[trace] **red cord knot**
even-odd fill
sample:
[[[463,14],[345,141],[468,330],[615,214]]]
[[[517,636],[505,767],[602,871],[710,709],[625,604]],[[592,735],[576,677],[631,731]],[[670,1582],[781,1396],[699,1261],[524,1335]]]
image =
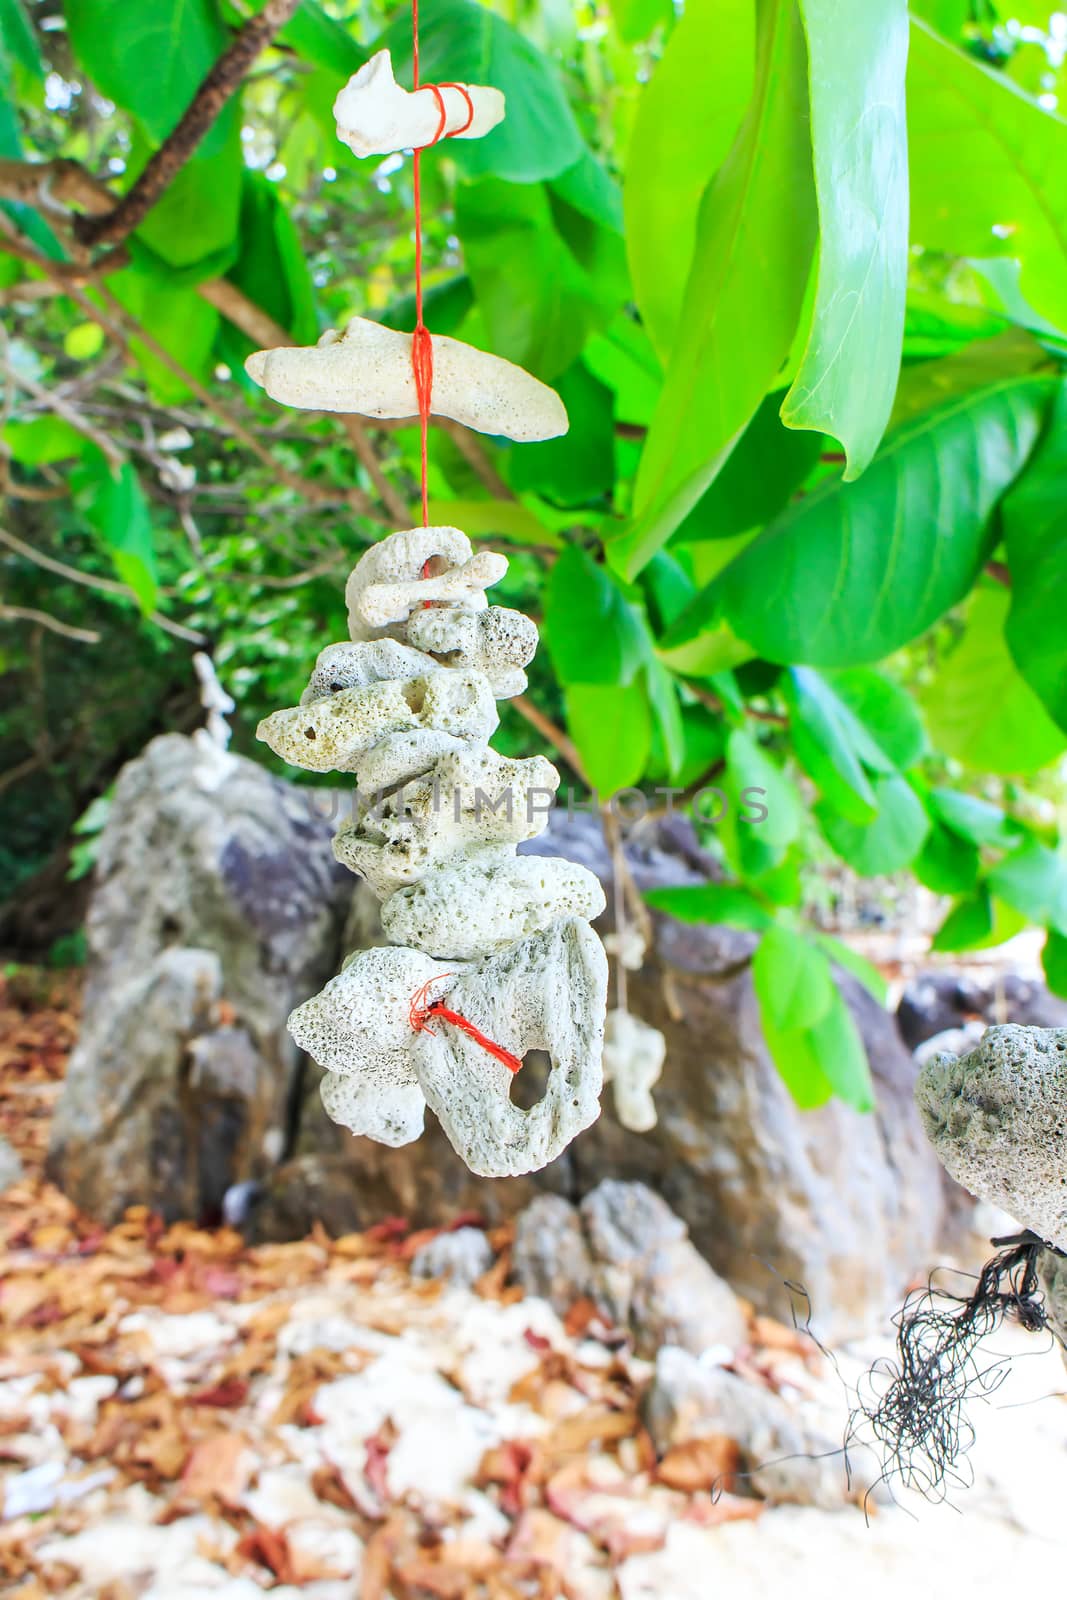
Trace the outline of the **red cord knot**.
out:
[[[445,1005],[443,999],[428,1000],[429,989],[436,983],[455,974],[444,973],[427,980],[412,996],[409,1007],[409,1023],[415,1033],[424,1031],[434,1034],[436,1030],[430,1026],[430,1019],[437,1019],[458,1028],[513,1073],[520,1071],[522,1060],[489,1038],[468,1019]]]

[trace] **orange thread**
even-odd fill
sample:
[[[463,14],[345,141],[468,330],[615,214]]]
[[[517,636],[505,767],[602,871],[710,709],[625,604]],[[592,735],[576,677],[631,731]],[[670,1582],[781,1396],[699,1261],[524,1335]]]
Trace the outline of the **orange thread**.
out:
[[[522,1067],[522,1060],[489,1038],[467,1018],[445,1006],[443,1000],[428,1001],[427,997],[429,989],[435,983],[455,974],[445,973],[436,976],[425,983],[413,994],[409,1007],[409,1023],[415,1033],[426,1031],[432,1035],[436,1031],[428,1024],[431,1018],[439,1019],[460,1029],[514,1074]]]
[[[413,183],[415,246],[415,291],[416,323],[412,337],[411,356],[420,428],[420,477],[423,526],[428,526],[428,433],[433,381],[433,356],[432,339],[423,317],[421,158],[422,150],[436,144],[444,137],[453,137],[467,131],[473,123],[475,112],[472,97],[465,86],[455,83],[422,85],[419,78],[419,23],[418,0],[412,0],[413,60],[413,92],[427,91],[434,95],[439,115],[438,127],[428,145],[415,148],[413,152]],[[468,114],[465,124],[446,135],[447,112],[442,91],[445,87],[457,90],[466,101]]]

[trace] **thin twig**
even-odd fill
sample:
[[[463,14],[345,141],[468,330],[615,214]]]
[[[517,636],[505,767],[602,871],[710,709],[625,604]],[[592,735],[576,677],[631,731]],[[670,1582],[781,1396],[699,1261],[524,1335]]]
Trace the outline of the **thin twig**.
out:
[[[0,366],[15,384],[36,399],[43,406],[64,420],[80,434],[91,441],[105,456],[116,470],[124,465],[125,457],[108,436],[97,429],[55,389],[50,390],[11,363],[5,355],[0,354]]]
[[[79,628],[63,622],[50,614],[34,608],[15,606],[0,603],[0,620],[25,620],[44,627],[67,638],[90,644],[100,643],[101,636],[97,631]]]
[[[241,28],[228,48],[207,73],[176,127],[150,159],[125,196],[107,216],[77,218],[74,224],[75,233],[82,244],[88,246],[121,241],[138,226],[200,144],[228,100],[240,86],[256,58],[295,11],[299,0],[268,0],[264,8]]]

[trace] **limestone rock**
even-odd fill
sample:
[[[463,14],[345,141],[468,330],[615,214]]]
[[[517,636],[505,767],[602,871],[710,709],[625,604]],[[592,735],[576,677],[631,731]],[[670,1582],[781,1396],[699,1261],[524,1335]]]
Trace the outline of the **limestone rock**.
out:
[[[260,722],[256,734],[277,754],[293,765],[319,772],[353,770],[361,756],[395,734],[418,730],[447,734],[457,740],[484,741],[499,723],[496,705],[487,678],[480,672],[435,670],[423,676],[396,681],[377,681],[346,689],[305,704],[275,712]]]
[[[547,825],[547,807],[559,783],[559,773],[544,757],[510,760],[489,749],[466,748],[439,759],[431,772],[378,802],[363,806],[357,816],[342,827],[335,838],[335,854],[342,863],[365,877],[380,898],[425,876],[432,868],[467,856],[485,860],[492,849],[512,845],[535,836]]]
[[[929,1139],[949,1174],[973,1193],[1017,1217],[1021,1223],[1058,1248],[1067,1248],[1067,1029],[1040,1029],[1008,1025],[990,1028],[979,1046],[965,1057],[937,1055],[923,1066],[916,1087],[916,1101]]]
[[[198,779],[198,750],[191,739],[173,733],[154,740],[121,771],[102,836],[87,922],[87,980],[79,1039],[54,1116],[48,1172],[87,1213],[110,1223],[130,1204],[143,1203],[169,1216],[217,1220],[226,1188],[268,1174],[287,1139],[290,1104],[301,1068],[301,1054],[285,1030],[285,1016],[336,969],[342,929],[351,899],[351,881],[331,856],[331,824],[320,808],[324,795],[293,789],[243,757],[231,755],[216,787],[206,789]],[[146,974],[157,974],[153,994],[169,992],[156,964],[162,954],[197,950],[198,971],[215,960],[224,1019],[211,1026],[205,1015],[188,1034],[146,1004]]]
[[[542,1194],[533,1199],[516,1218],[512,1261],[514,1275],[527,1294],[538,1296],[548,1301],[562,1318],[579,1298],[590,1297],[595,1291],[593,1263],[578,1210],[560,1195]]]
[[[374,682],[394,680],[401,682],[423,677],[437,667],[434,657],[388,637],[360,642],[343,641],[326,647],[320,652],[307,686],[301,695],[300,704],[304,706],[344,690],[363,687]]]
[[[657,1353],[655,1377],[642,1404],[645,1423],[660,1454],[694,1439],[720,1435],[734,1441],[740,1449],[745,1479],[758,1494],[774,1503],[791,1502],[832,1510],[841,1508],[854,1497],[837,1443],[809,1429],[782,1398],[719,1367],[705,1366],[684,1349],[666,1346]]]
[[[444,666],[474,668],[486,673],[496,698],[507,698],[525,692],[528,680],[523,669],[535,655],[538,641],[537,626],[521,613],[504,607],[489,606],[486,610],[474,613],[453,608],[432,607],[414,612],[408,621],[407,636],[412,645],[438,658]]]
[[[646,1132],[656,1125],[656,1110],[651,1091],[660,1078],[666,1053],[666,1041],[662,1033],[626,1011],[617,1008],[608,1012],[605,1024],[604,1069],[605,1081],[613,1084],[616,1115],[623,1127],[633,1132]]]
[[[493,1253],[485,1234],[480,1228],[462,1227],[449,1232],[442,1232],[418,1250],[412,1258],[411,1271],[415,1278],[443,1278],[458,1286],[470,1288],[488,1271],[493,1262]]]
[[[315,346],[279,348],[254,352],[246,361],[246,371],[274,400],[300,408],[384,418],[414,418],[419,414],[411,353],[412,336],[356,316],[341,331],[329,330]],[[544,440],[564,434],[568,425],[566,410],[558,395],[518,366],[447,336],[432,336],[433,368],[432,413],[453,419],[474,430],[519,441]]]
[[[497,859],[468,858],[458,865],[435,868],[417,882],[396,891],[382,904],[382,927],[392,943],[408,945],[444,958],[470,959],[502,950],[517,940],[541,931],[563,915],[591,919],[604,910],[604,893],[597,879],[587,870],[556,858],[522,858],[513,855]]]
[[[937,971],[920,974],[906,986],[897,1010],[898,1025],[907,1046],[914,1050],[939,1033],[974,1023],[997,1024],[1011,1023],[1044,1028],[1067,1027],[1067,1002],[1051,994],[1045,985],[1015,973],[1000,974],[987,983],[956,973]]]
[[[607,967],[602,945],[585,921],[568,918],[463,972],[448,991],[447,1005],[520,1060],[533,1050],[546,1050],[552,1062],[543,1098],[527,1111],[510,1101],[512,1076],[508,1068],[463,1031],[443,1022],[419,1034],[414,1047],[415,1072],[427,1100],[452,1144],[472,1172],[493,1176],[517,1175],[544,1167],[598,1117]]]
[[[378,51],[350,78],[335,100],[333,109],[339,138],[359,157],[388,154],[424,147],[443,137],[470,139],[482,137],[500,123],[505,113],[504,95],[495,88],[477,85],[443,86],[435,93],[429,88],[408,92],[395,82],[389,49]]]

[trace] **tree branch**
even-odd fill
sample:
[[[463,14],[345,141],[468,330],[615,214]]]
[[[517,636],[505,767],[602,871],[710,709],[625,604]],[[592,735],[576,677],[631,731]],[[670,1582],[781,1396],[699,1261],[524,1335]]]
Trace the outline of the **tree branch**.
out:
[[[510,705],[554,747],[581,781],[591,788],[577,748],[567,735],[525,695],[517,695],[510,698]]]
[[[240,86],[255,59],[295,11],[299,0],[269,0],[262,10],[242,27],[228,48],[209,71],[174,130],[150,159],[123,199],[105,216],[77,218],[73,227],[81,244],[88,246],[121,241],[138,226],[195,151],[225,105]]]
[[[101,636],[98,632],[73,626],[63,622],[48,613],[32,608],[4,604],[0,603],[0,620],[23,620],[33,622],[67,638],[86,643],[95,644],[100,642]]]

